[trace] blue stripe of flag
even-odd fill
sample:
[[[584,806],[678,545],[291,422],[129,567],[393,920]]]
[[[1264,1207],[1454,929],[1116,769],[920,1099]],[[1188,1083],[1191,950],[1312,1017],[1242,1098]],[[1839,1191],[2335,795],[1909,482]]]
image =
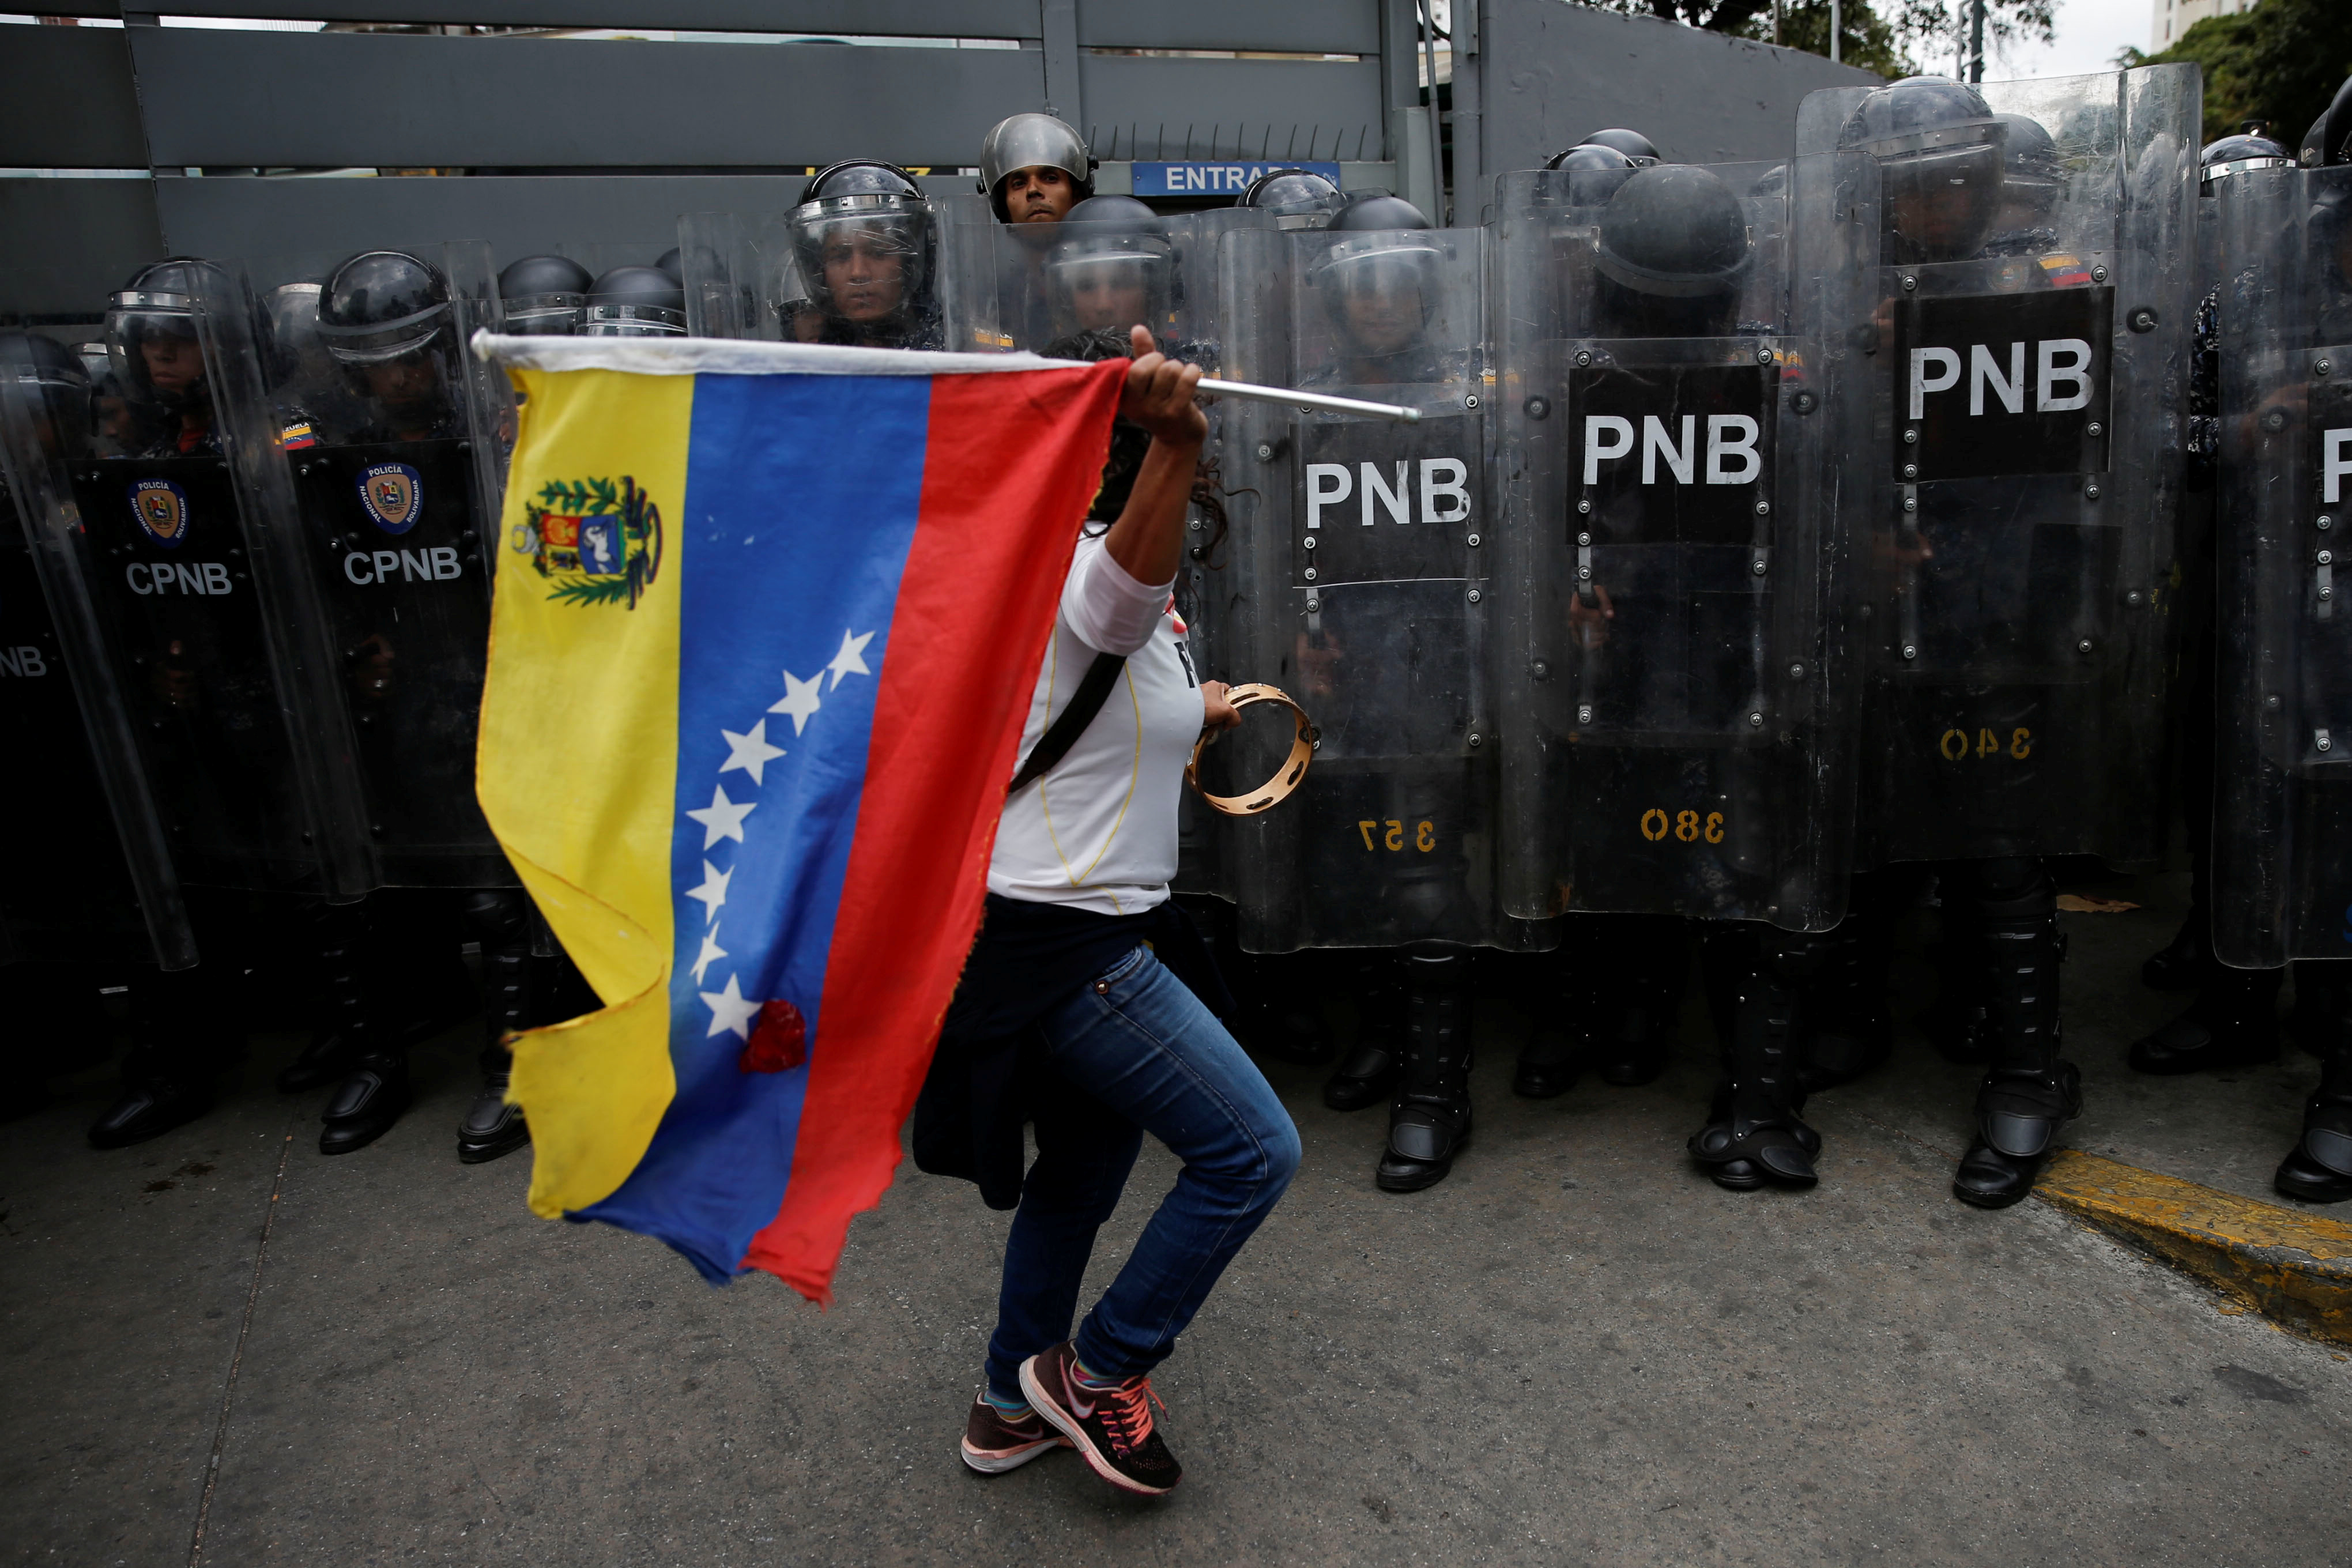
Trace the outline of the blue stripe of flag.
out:
[[[742,1070],[745,1040],[730,1029],[709,1033],[718,1011],[705,997],[733,986],[746,1003],[787,998],[804,1015],[812,1056],[818,1043],[824,975],[859,806],[876,698],[901,574],[918,522],[931,384],[924,376],[701,375],[697,378],[677,566],[682,573],[676,824],[671,857],[677,938],[671,990],[671,1051],[678,1089],[645,1157],[614,1195],[575,1215],[662,1237],[716,1283],[731,1276],[755,1234],[777,1215],[789,1174],[809,1067],[769,1073]],[[744,837],[706,846],[707,826],[687,814],[713,808],[715,790],[722,790]],[[763,720],[765,742],[785,753],[761,762],[761,783],[729,763]],[[715,921],[689,890],[710,884],[712,870],[729,877]],[[771,709],[789,697],[786,670],[802,682],[803,721]],[[708,935],[725,952],[695,973]],[[871,639],[845,657],[845,637]]]

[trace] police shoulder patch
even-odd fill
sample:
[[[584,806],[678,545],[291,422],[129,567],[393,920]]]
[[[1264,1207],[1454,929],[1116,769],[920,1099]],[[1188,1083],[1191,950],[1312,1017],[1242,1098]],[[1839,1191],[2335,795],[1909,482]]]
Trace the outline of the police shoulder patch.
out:
[[[551,583],[550,599],[582,606],[619,603],[632,610],[657,576],[663,548],[662,521],[656,504],[628,475],[616,481],[609,478],[546,481],[526,504],[526,521],[514,528],[511,549],[530,557],[534,569]]]
[[[165,547],[176,549],[185,541],[191,518],[187,494],[176,482],[163,479],[147,479],[134,481],[130,489],[131,504],[139,522],[149,537]]]
[[[422,485],[420,472],[410,465],[394,462],[369,466],[362,471],[357,483],[363,507],[373,524],[387,534],[401,535],[410,531],[420,519],[422,508]]]

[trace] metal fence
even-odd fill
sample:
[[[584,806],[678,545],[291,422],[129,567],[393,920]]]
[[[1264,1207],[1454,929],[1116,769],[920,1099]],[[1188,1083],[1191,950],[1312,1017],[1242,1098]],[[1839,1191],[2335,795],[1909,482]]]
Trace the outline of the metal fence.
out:
[[[1451,153],[1433,155],[1415,0],[176,0],[173,16],[304,20],[329,31],[199,28],[83,0],[49,10],[122,26],[0,26],[0,310],[60,323],[84,319],[137,263],[169,251],[215,255],[365,246],[388,235],[481,237],[507,256],[571,242],[667,246],[678,213],[786,205],[810,166],[849,156],[886,157],[958,186],[987,126],[1010,111],[1048,108],[1080,127],[1105,162],[1102,189],[1127,189],[1137,159],[1339,162],[1349,184],[1386,186],[1437,209],[1448,168],[1457,221],[1475,222],[1488,181],[1607,123],[1638,124],[1679,158],[1774,156],[1791,146],[1796,100],[1813,87],[1871,79],[1810,56],[1549,0],[1453,0]]]

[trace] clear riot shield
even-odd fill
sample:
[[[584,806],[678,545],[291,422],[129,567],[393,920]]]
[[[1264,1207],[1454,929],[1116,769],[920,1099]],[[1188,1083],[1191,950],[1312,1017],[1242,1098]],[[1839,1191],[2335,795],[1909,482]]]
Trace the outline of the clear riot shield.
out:
[[[303,573],[273,600],[291,621],[311,621],[329,655],[330,689],[320,723],[354,776],[373,886],[502,887],[514,879],[475,802],[474,750],[487,646],[507,388],[465,348],[474,330],[500,324],[494,273],[487,246],[455,243],[251,261],[242,270],[250,300],[266,301],[295,285],[312,286],[323,375],[268,334],[266,314],[230,309],[211,324],[225,356],[247,367],[248,395],[228,411],[269,458],[239,472],[248,510],[299,552]],[[625,542],[588,523],[585,506],[552,495],[540,534],[510,560],[516,569],[565,570],[555,591],[592,604],[634,593],[643,569]]]
[[[2352,527],[2352,167],[2242,173],[2225,182],[2215,202],[2221,233],[2220,618],[2212,890],[2215,952],[2226,964],[2273,968],[2293,958],[2352,958],[2352,609],[2346,608],[2341,540]]]
[[[1241,230],[1221,247],[1226,372],[1234,378],[1417,407],[1417,425],[1370,421],[1251,403],[1224,409],[1232,529],[1226,674],[1273,682],[1300,700],[1318,731],[1314,765],[1298,793],[1276,812],[1223,824],[1223,856],[1245,949],[1278,952],[1306,946],[1388,946],[1431,940],[1528,951],[1553,943],[1550,927],[1510,919],[1500,900],[1496,712],[1490,666],[1496,518],[1490,499],[1481,231],[1297,232]],[[1280,755],[1272,728],[1246,727],[1217,746],[1225,781],[1254,783],[1271,774]]]
[[[0,862],[0,961],[77,961],[110,951],[152,956],[167,970],[190,968],[198,957],[165,837],[142,773],[120,693],[112,688],[87,600],[53,615],[43,588],[30,526],[5,479],[5,446],[0,446],[0,731],[10,738],[12,763],[0,771],[0,815],[40,830],[21,834]],[[22,430],[45,441],[80,442],[89,426],[88,382],[26,362],[0,341],[0,400],[21,402],[29,416]],[[71,594],[78,585],[69,574],[60,579],[60,593]]]
[[[1522,919],[1580,910],[1660,913],[1824,930],[1843,913],[1852,764],[1838,475],[1858,441],[1852,338],[1875,258],[1874,170],[1864,159],[1834,155],[1702,169],[1509,174],[1499,183],[1495,245],[1500,564],[1497,668],[1503,775],[1503,908]]]
[[[1273,216],[1256,209],[1220,208],[1176,216],[1014,225],[976,220],[950,225],[947,247],[959,261],[946,311],[950,346],[974,352],[1020,352],[1067,355],[1080,334],[1147,325],[1163,350],[1215,374],[1223,351],[1217,259],[1223,237],[1234,232],[1275,230]]]
[[[173,260],[149,268],[109,302],[104,357],[95,359],[86,424],[73,431],[33,398],[0,398],[9,468],[38,569],[134,875],[222,887],[356,897],[368,884],[355,808],[321,706],[323,648],[276,599],[308,566],[251,509],[239,475],[273,456],[231,413],[242,395],[239,366],[208,331],[208,322],[244,312],[230,277],[209,263]],[[177,907],[160,883],[140,889],[152,922]],[[160,824],[163,849],[152,856],[139,844],[150,823]],[[193,956],[156,935],[167,966]]]
[[[709,213],[681,216],[679,231],[689,331],[696,335],[910,349],[959,347],[947,340],[942,302],[955,291],[956,261],[935,202],[924,214],[835,212],[815,216],[800,208],[759,214]]]
[[[1801,153],[1843,143],[1880,161],[1883,241],[1871,314],[1856,326],[1869,354],[1870,434],[1850,464],[1864,589],[1855,626],[1864,669],[1855,864],[2089,852],[2120,864],[2152,862],[2162,847],[2160,761],[2173,521],[2182,481],[2188,368],[2195,309],[2192,231],[2200,89],[2191,68],[2167,66],[2090,77],[1983,84],[1989,112],[1873,128],[1852,92],[1800,114]]]

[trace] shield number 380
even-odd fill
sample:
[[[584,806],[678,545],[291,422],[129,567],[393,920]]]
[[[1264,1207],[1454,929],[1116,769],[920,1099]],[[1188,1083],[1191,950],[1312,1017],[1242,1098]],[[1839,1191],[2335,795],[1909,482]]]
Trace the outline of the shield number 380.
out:
[[[1709,812],[1703,815],[1695,809],[1684,809],[1670,816],[1665,809],[1654,806],[1644,811],[1640,819],[1640,831],[1646,840],[1657,842],[1672,837],[1683,842],[1721,843],[1725,837],[1723,815],[1719,812]]]

